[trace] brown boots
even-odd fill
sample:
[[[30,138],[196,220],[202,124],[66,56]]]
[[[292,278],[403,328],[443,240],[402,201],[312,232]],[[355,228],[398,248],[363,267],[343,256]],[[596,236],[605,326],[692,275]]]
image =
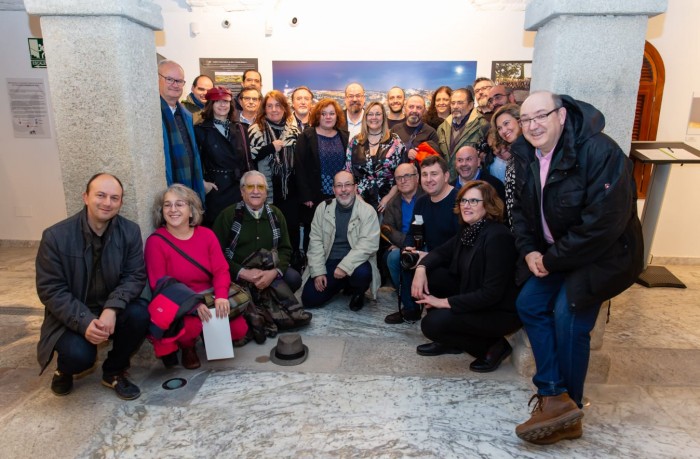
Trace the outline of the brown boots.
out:
[[[536,398],[537,400],[530,419],[516,427],[516,435],[522,439],[537,444],[551,444],[564,439],[573,439],[581,437],[582,433],[581,419],[584,413],[569,396],[567,392],[556,396],[547,396],[535,395],[531,398],[530,403]]]
[[[182,348],[182,366],[187,369],[195,369],[200,368],[201,364],[197,354],[194,346],[189,348]]]

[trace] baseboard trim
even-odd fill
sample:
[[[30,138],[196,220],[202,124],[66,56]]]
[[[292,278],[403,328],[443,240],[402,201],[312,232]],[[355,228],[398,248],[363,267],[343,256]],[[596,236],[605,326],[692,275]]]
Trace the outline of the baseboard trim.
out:
[[[0,247],[15,247],[24,248],[22,247],[31,248],[38,247],[40,242],[36,240],[16,240],[0,239]]]
[[[662,265],[664,266],[669,265],[700,265],[700,257],[659,257],[653,256],[650,265]]]

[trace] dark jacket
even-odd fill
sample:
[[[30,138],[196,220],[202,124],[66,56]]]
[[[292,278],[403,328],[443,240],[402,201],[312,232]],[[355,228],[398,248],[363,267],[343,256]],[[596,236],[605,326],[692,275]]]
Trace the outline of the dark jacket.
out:
[[[515,282],[515,268],[517,256],[513,236],[507,227],[495,221],[486,221],[472,248],[462,245],[461,238],[462,230],[444,244],[429,252],[420,263],[425,266],[429,277],[431,270],[441,266],[446,267],[454,278],[459,279],[459,293],[447,299],[454,314],[484,310],[510,312],[516,315],[515,302],[518,292]]]
[[[473,180],[480,180],[485,182],[489,184],[494,188],[498,195],[504,203],[506,199],[505,194],[505,188],[504,183],[497,178],[492,175],[485,169],[481,169],[480,172],[479,177]],[[455,188],[462,189],[458,178],[450,182],[451,185],[457,187]]]
[[[316,205],[325,199],[322,193],[321,174],[321,167],[318,148],[318,136],[313,126],[309,126],[298,136],[295,152],[296,178],[301,203],[311,201]],[[338,130],[343,148],[343,159],[347,148],[349,133],[345,130],[339,129]]]
[[[85,208],[76,214],[44,230],[36,260],[36,286],[39,299],[45,306],[45,318],[42,325],[37,350],[38,361],[43,371],[50,362],[56,342],[68,328],[82,336],[92,320],[98,318],[85,304],[93,260],[90,231],[87,221],[87,212]],[[110,292],[103,308],[122,310],[130,303],[139,297],[146,283],[146,277],[140,229],[137,224],[117,215],[111,222],[105,233],[101,261],[106,290]]]
[[[525,165],[522,176],[516,171],[516,179],[523,179],[521,193],[516,194],[513,214],[516,245],[522,257],[533,251],[539,251],[544,255],[543,262],[547,271],[564,273],[567,296],[572,309],[596,305],[622,292],[634,282],[642,271],[643,247],[641,228],[636,209],[637,200],[632,163],[613,140],[602,133],[605,123],[602,113],[589,104],[562,95],[567,114],[563,132],[556,147],[542,196],[539,175],[539,164],[535,156],[535,149],[522,136],[515,141],[511,149],[516,158],[516,164]],[[541,221],[540,202],[547,222],[555,242],[550,246],[544,238]],[[518,277],[520,283],[525,282],[531,274],[522,260]]]
[[[243,130],[240,123],[231,123],[229,130],[229,139],[225,138],[215,126],[212,120],[205,120],[194,126],[195,137],[200,153],[205,181],[215,183],[218,189],[212,189],[206,196],[206,211],[204,221],[205,226],[211,227],[218,214],[227,207],[241,200],[240,181],[243,174],[250,169],[250,163],[247,136],[247,130]]]
[[[401,232],[403,219],[402,206],[403,199],[401,193],[397,193],[389,202],[386,207],[382,223],[382,227],[387,226],[391,228],[391,232],[385,235],[388,237],[392,244],[398,247],[402,247],[406,237],[406,233]],[[415,196],[416,202],[424,193],[422,189],[419,184]]]

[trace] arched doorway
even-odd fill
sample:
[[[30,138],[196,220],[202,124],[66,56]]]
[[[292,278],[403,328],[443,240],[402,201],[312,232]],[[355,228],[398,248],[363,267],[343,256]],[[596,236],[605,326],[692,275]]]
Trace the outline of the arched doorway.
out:
[[[647,41],[645,47],[635,114],[632,137],[632,141],[643,140],[656,140],[659,119],[665,79],[665,70],[662,58],[654,46]],[[651,175],[651,165],[645,165],[641,163],[635,162],[634,174],[639,198],[645,198]]]

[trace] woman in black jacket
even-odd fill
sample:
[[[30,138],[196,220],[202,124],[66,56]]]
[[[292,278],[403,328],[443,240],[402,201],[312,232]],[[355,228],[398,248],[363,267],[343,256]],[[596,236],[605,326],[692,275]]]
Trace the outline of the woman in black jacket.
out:
[[[423,334],[434,342],[417,346],[417,354],[427,356],[466,352],[478,358],[470,364],[471,371],[482,372],[494,371],[511,352],[511,348],[504,335],[511,334],[520,328],[521,324],[515,308],[515,301],[518,293],[514,280],[516,253],[513,234],[502,224],[503,204],[493,186],[483,181],[469,181],[460,190],[454,211],[460,215],[463,226],[460,232],[441,246],[431,251],[424,257],[416,268],[410,294],[429,311],[421,323]]]
[[[204,173],[205,187],[207,191],[205,204],[206,210],[203,222],[204,226],[211,227],[218,214],[225,208],[236,203],[241,200],[240,185],[240,177],[249,170],[248,159],[247,134],[241,124],[234,121],[234,112],[231,92],[222,87],[214,87],[207,92],[207,102],[202,112],[202,121],[194,126],[195,135],[201,158]]]
[[[316,104],[309,118],[309,125],[297,139],[295,154],[295,161],[297,165],[296,179],[302,208],[301,222],[305,229],[304,234],[304,251],[308,249],[310,225],[316,206],[323,201],[334,197],[333,186],[333,180],[336,173],[346,167],[346,151],[349,134],[344,128],[345,124],[345,116],[339,104],[334,99],[323,99]]]

